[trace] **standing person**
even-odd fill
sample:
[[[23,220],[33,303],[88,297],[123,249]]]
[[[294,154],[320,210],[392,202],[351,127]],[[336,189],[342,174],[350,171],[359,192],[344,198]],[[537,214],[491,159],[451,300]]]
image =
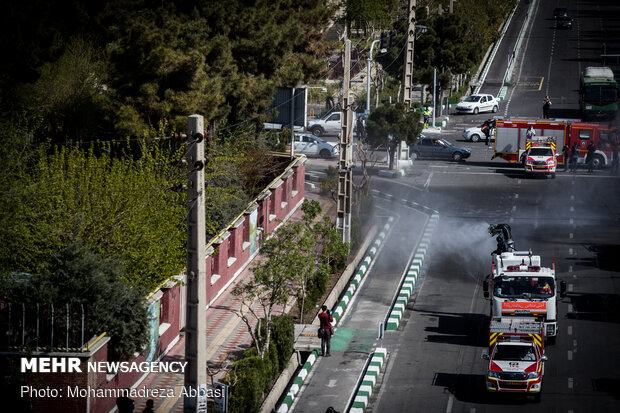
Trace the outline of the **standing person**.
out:
[[[431,116],[431,112],[430,107],[426,107],[423,112],[424,128],[428,128],[428,123]]]
[[[619,163],[619,157],[618,148],[615,144],[612,153],[612,160],[610,172],[611,175],[617,175],[618,171]]]
[[[565,144],[562,149],[564,165],[564,172],[567,172],[569,168],[570,154],[570,148],[568,144]]]
[[[142,413],[154,413],[154,400],[152,399],[148,399],[146,403],[146,407],[142,410]]]
[[[576,173],[577,165],[578,161],[579,151],[577,143],[575,143],[571,149],[571,171],[572,173]]]
[[[588,173],[593,173],[594,161],[594,153],[596,149],[595,145],[591,142],[590,142],[587,148],[586,163],[587,161],[588,169]]]
[[[536,134],[532,126],[529,126],[526,133],[526,139],[529,139],[535,136]]]
[[[332,325],[333,321],[334,321],[330,311],[327,310],[327,306],[323,305],[322,307],[322,311],[319,315],[321,335],[321,356],[331,356],[330,351],[330,343],[331,337],[333,333]]]
[[[485,145],[489,145],[490,134],[491,124],[491,119],[487,119],[489,120],[485,121],[481,129],[485,136]]]
[[[543,101],[543,118],[549,119],[549,110],[552,103],[551,102],[549,96],[545,96],[544,100]]]
[[[357,118],[356,125],[356,130],[358,139],[363,141],[364,139],[365,129],[364,125],[363,116],[361,116]]]

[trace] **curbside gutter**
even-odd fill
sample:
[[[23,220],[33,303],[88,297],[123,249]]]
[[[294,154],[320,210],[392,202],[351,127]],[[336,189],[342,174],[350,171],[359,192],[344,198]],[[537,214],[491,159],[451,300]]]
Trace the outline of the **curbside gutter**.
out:
[[[370,356],[370,362],[363,372],[362,371],[363,378],[356,388],[352,404],[348,410],[351,413],[361,413],[365,412],[374,388],[377,382],[378,377],[387,357],[387,348],[378,348]]]
[[[299,391],[303,383],[316,361],[318,357],[318,349],[314,349],[309,356],[296,378],[287,395],[277,411],[277,413],[287,413],[291,406],[295,397]]]

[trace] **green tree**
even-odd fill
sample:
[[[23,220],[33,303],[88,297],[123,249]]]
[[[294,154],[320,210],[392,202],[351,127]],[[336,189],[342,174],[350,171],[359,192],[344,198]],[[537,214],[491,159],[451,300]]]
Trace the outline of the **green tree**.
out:
[[[37,304],[46,305],[52,304],[58,308],[68,305],[73,306],[84,305],[88,314],[88,325],[91,333],[95,335],[106,332],[111,339],[110,359],[128,359],[136,352],[141,352],[146,341],[147,316],[143,301],[146,290],[138,286],[130,286],[123,279],[124,269],[119,257],[103,256],[89,249],[81,239],[75,239],[59,252],[50,256],[41,266],[39,272],[30,274],[27,278],[18,279],[13,275],[5,275],[2,283],[3,287],[0,299],[18,304],[24,304],[30,308],[35,308]]]
[[[258,356],[262,359],[269,349],[271,334],[271,324],[274,313],[285,306],[290,296],[295,294],[297,288],[295,282],[300,275],[311,271],[314,258],[307,253],[314,247],[314,239],[305,233],[305,225],[301,222],[290,222],[280,226],[275,232],[261,244],[261,253],[262,259],[253,267],[253,275],[248,282],[239,284],[233,289],[232,294],[241,297],[241,308],[236,312],[246,325],[256,348]],[[263,328],[267,331],[264,337],[256,333]],[[252,327],[256,323],[256,330]]]
[[[395,104],[384,104],[375,109],[369,116],[367,120],[367,126],[368,138],[371,145],[375,147],[385,147],[389,149],[390,155],[390,160],[389,165],[392,170],[394,163],[394,156],[397,146],[400,141],[404,141],[409,145],[415,144],[422,128],[420,121],[420,113],[409,108],[404,104],[400,102]]]

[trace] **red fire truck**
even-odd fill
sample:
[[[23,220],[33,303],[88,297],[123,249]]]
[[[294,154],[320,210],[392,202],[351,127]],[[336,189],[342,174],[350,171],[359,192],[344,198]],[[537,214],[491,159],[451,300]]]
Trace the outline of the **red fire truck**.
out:
[[[499,157],[514,163],[522,161],[521,157],[526,148],[526,134],[528,127],[533,126],[536,136],[555,137],[558,154],[557,160],[558,164],[565,164],[564,155],[561,150],[566,143],[572,147],[576,142],[579,148],[579,158],[578,163],[584,163],[588,145],[591,141],[597,149],[595,153],[594,167],[599,168],[611,164],[611,155],[614,145],[620,144],[616,128],[610,125],[594,123],[585,123],[569,120],[541,120],[530,118],[516,118],[512,119],[496,119],[494,158]]]

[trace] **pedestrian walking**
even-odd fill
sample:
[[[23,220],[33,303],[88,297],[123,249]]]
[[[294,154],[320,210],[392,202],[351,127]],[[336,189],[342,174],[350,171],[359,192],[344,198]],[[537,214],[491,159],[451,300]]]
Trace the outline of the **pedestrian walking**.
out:
[[[587,172],[589,173],[593,173],[594,165],[594,154],[596,149],[595,145],[591,142],[590,142],[587,148],[586,161],[588,168]]]
[[[562,149],[564,166],[564,172],[567,172],[569,168],[570,154],[570,148],[568,144],[565,144]]]
[[[550,100],[549,96],[545,96],[545,97],[543,101],[543,118],[548,119],[549,117],[549,112],[551,104],[552,104]]]
[[[618,174],[619,162],[619,157],[618,148],[615,144],[612,153],[612,160],[610,172],[611,175],[616,175]]]
[[[576,173],[577,166],[579,153],[579,149],[577,143],[576,143],[572,146],[571,151],[571,171],[572,173]]]
[[[332,322],[333,324],[333,318],[330,310],[329,312],[326,305],[322,305],[322,311],[319,315],[320,325],[319,332],[319,336],[321,339],[321,356],[325,356],[327,357],[331,356],[330,351],[330,345],[331,337],[333,333]]]

